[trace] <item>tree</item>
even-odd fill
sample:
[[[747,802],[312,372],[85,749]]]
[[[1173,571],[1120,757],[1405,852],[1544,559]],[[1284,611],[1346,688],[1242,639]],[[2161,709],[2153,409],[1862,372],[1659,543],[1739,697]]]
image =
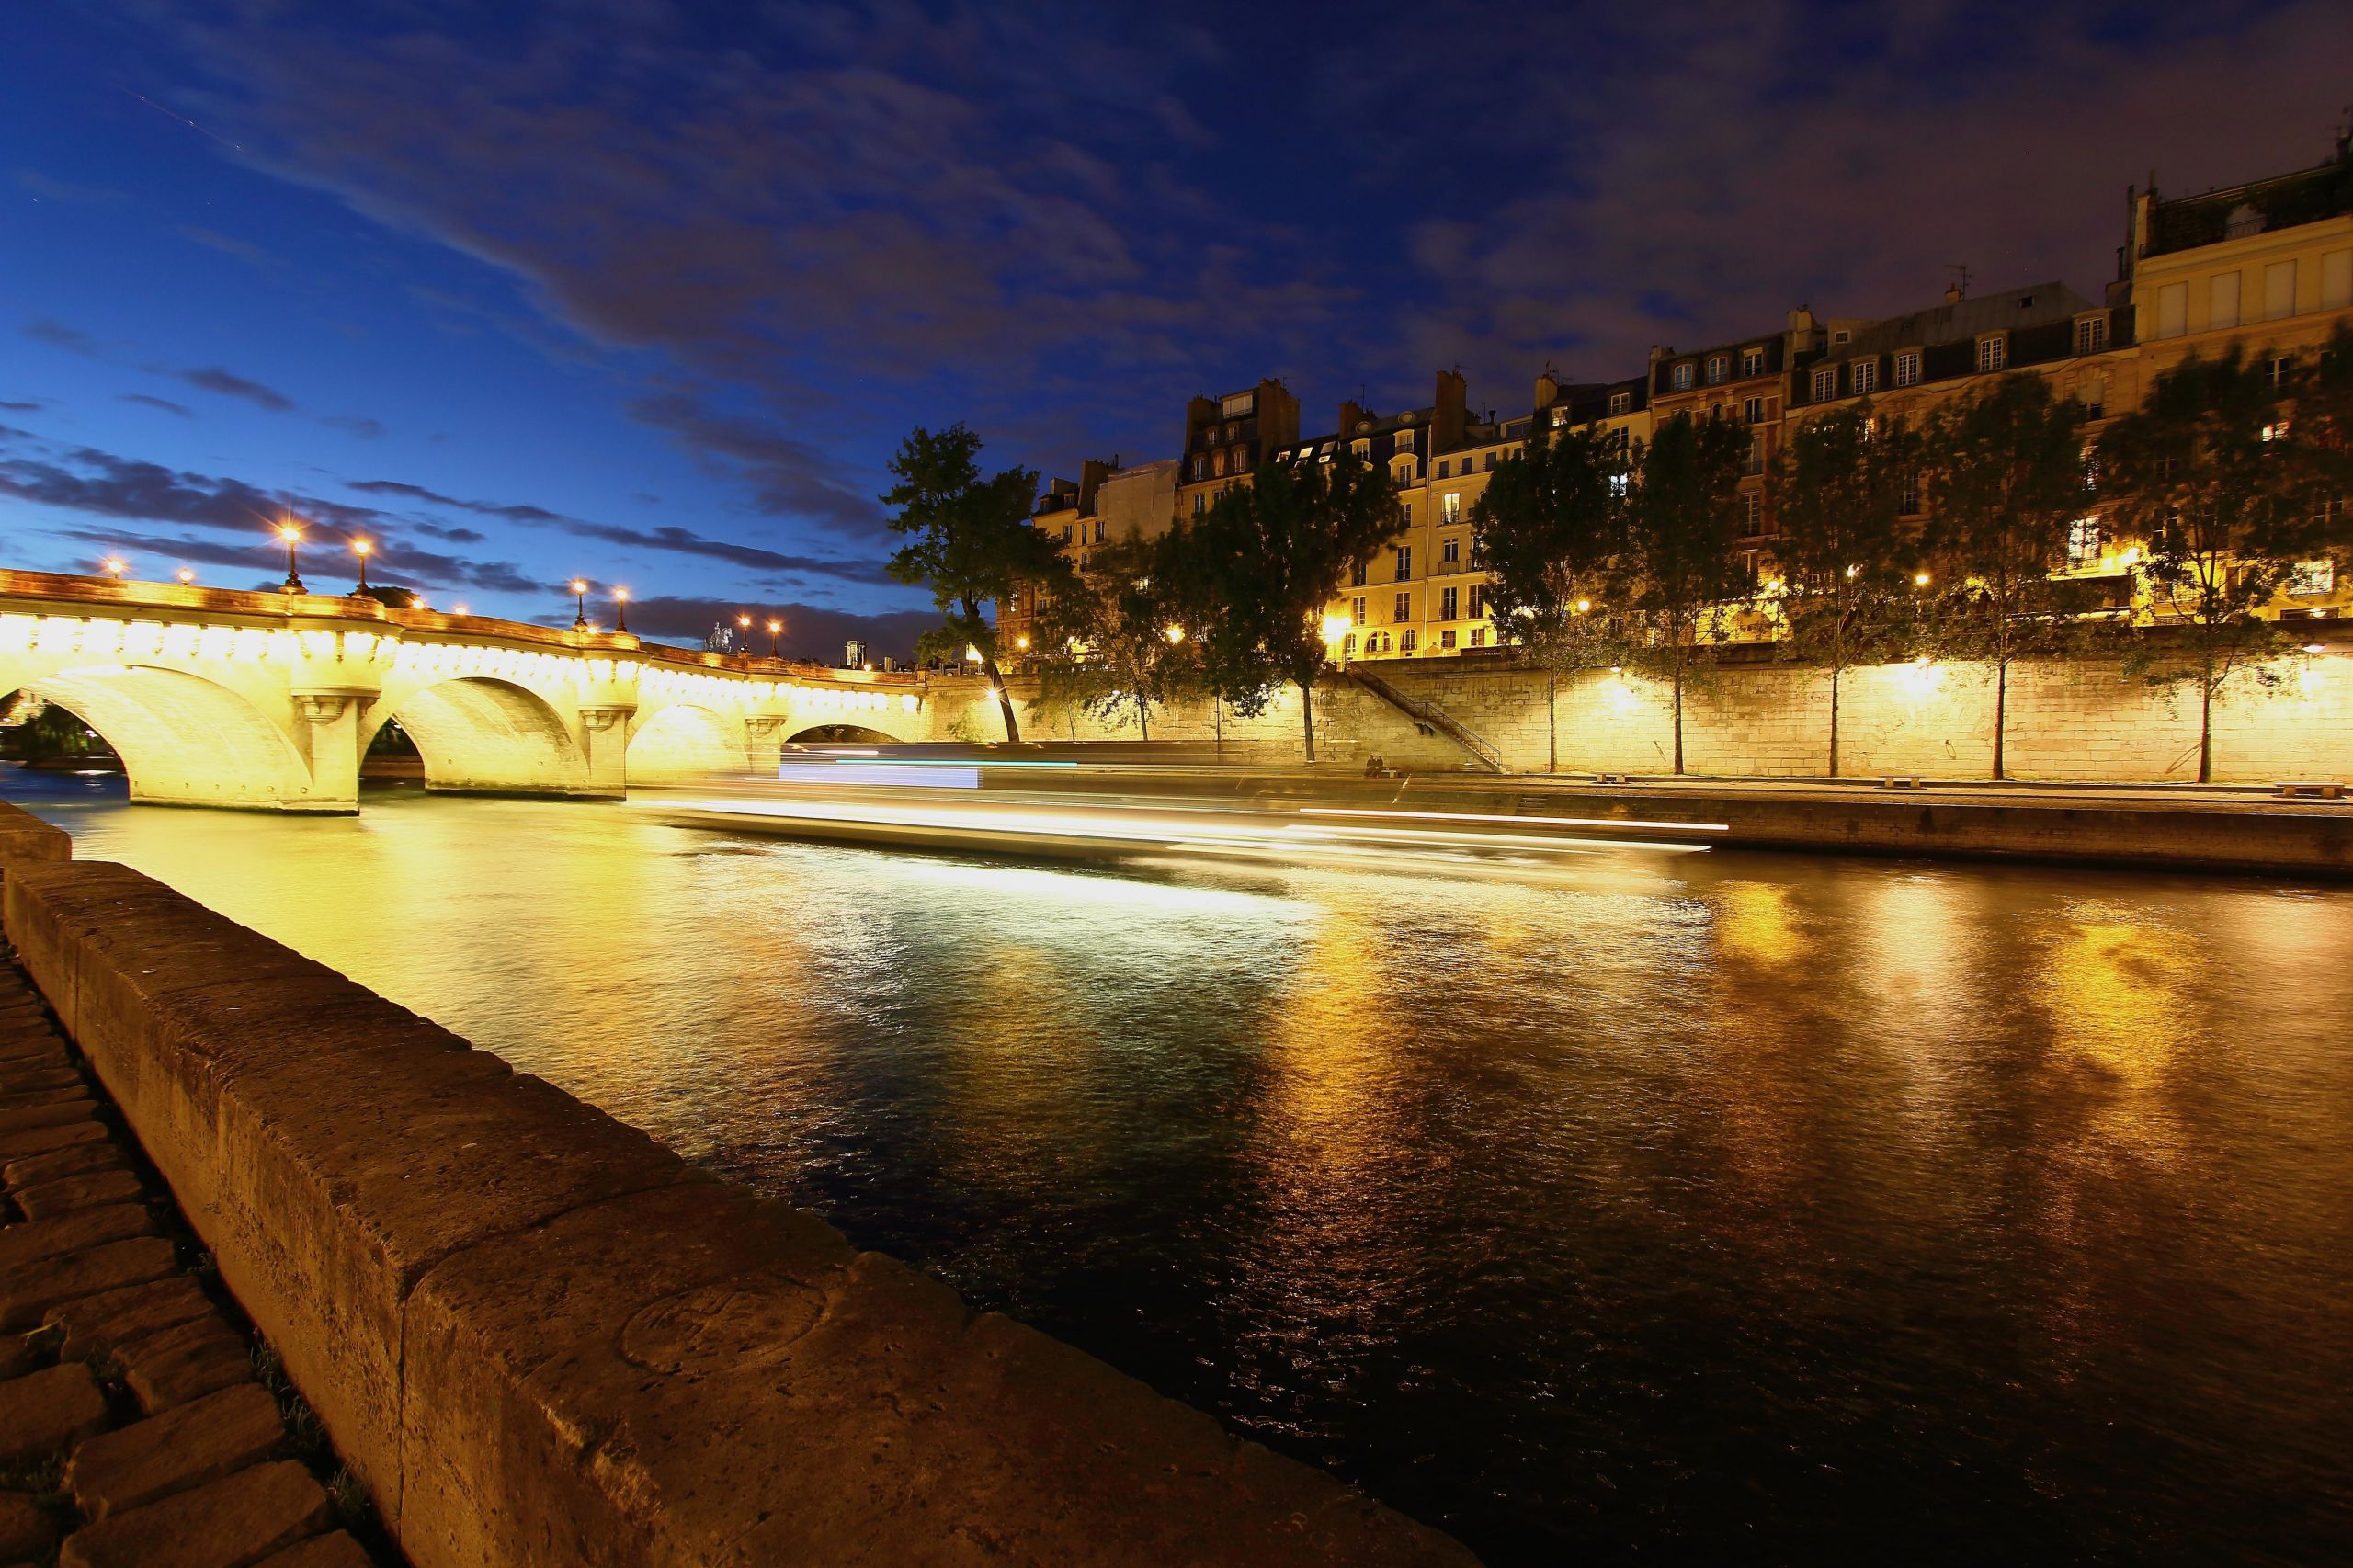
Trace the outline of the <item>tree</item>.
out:
[[[1074,576],[1040,611],[1039,624],[1041,642],[1041,702],[1066,702],[1107,722],[1132,717],[1146,742],[1152,706],[1167,704],[1188,685],[1188,633],[1158,558],[1167,550],[1165,535],[1162,541],[1123,540],[1095,551],[1093,571]]]
[[[1620,654],[1616,620],[1594,608],[1607,597],[1610,571],[1623,540],[1627,460],[1604,435],[1588,426],[1564,433],[1556,443],[1540,420],[1525,450],[1499,465],[1471,513],[1476,563],[1490,574],[1483,593],[1500,642],[1518,640],[1546,670],[1548,707],[1548,771],[1558,771],[1556,691],[1560,674],[1618,664]]]
[[[1624,603],[1644,631],[1628,658],[1667,676],[1672,692],[1674,774],[1684,772],[1683,713],[1687,684],[1698,661],[1710,657],[1722,636],[1721,620],[1747,588],[1733,551],[1742,508],[1738,483],[1750,439],[1747,428],[1724,419],[1681,416],[1665,421],[1640,454],[1630,488],[1624,553],[1620,561]]]
[[[2084,591],[2051,574],[2063,560],[2072,528],[2090,512],[2094,497],[2083,451],[2084,407],[2073,399],[2054,399],[2042,377],[2013,373],[1965,401],[1941,408],[1921,434],[1920,475],[1935,503],[1923,534],[1924,558],[1938,589],[1931,611],[1930,641],[1940,655],[1988,665],[1996,682],[1991,778],[2006,778],[2006,687],[2010,665],[2019,658],[2063,653],[2076,641]]]
[[[915,537],[892,556],[886,569],[897,581],[930,587],[944,623],[919,641],[918,657],[938,654],[960,661],[968,647],[978,651],[983,674],[997,699],[1008,742],[1020,739],[1014,707],[996,665],[996,631],[982,613],[983,604],[1008,600],[1019,584],[1042,584],[1056,592],[1073,576],[1058,545],[1029,522],[1038,483],[1037,472],[1015,467],[983,480],[976,462],[981,439],[960,423],[938,433],[919,426],[907,437],[888,466],[901,482],[881,498],[899,511],[888,523],[894,532]]]
[[[1350,573],[1405,527],[1405,515],[1383,472],[1343,450],[1328,464],[1261,463],[1247,483],[1225,491],[1204,517],[1173,533],[1171,569],[1184,623],[1206,629],[1196,655],[1204,686],[1245,716],[1263,710],[1275,689],[1287,683],[1301,690],[1305,759],[1314,761],[1313,688],[1328,658],[1324,615]]]
[[[1840,687],[1844,671],[1862,659],[1889,652],[1912,625],[1917,604],[1914,585],[1915,545],[1904,522],[1907,490],[1917,483],[1915,438],[1891,422],[1881,422],[1866,404],[1828,413],[1794,429],[1781,452],[1772,483],[1780,541],[1775,550],[1785,583],[1776,608],[1787,627],[1789,650],[1825,665],[1831,675],[1828,771],[1834,778],[1840,771]]]
[[[2200,699],[2199,782],[2211,781],[2213,705],[2239,676],[2270,690],[2285,678],[2274,663],[2295,645],[2278,622],[2258,613],[2289,585],[2299,561],[2343,546],[2343,523],[2326,508],[2343,472],[2327,410],[2344,363],[2326,353],[2276,381],[2267,364],[2247,364],[2236,347],[2216,359],[2193,358],[2157,378],[2140,408],[2114,421],[2098,444],[2101,496],[2119,528],[2142,541],[2141,567],[2153,626],[2139,631],[2125,667],[2161,689],[2194,685]],[[2290,416],[2286,398],[2306,390],[2317,426],[2308,436]]]

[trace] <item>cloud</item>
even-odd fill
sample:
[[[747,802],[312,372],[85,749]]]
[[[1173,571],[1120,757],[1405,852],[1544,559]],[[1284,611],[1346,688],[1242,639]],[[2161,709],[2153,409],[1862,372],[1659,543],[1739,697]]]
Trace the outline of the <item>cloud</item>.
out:
[[[188,384],[222,395],[245,400],[272,412],[291,412],[296,406],[292,399],[268,386],[217,367],[205,367],[167,372]]]
[[[104,206],[119,204],[127,199],[123,193],[101,187],[83,185],[52,177],[32,169],[20,167],[12,172],[13,182],[38,199],[83,205]]]
[[[119,393],[119,401],[156,409],[184,418],[195,418],[193,412],[185,406],[169,400],[142,393]]]
[[[546,527],[572,536],[658,552],[716,560],[773,573],[825,576],[854,583],[881,585],[893,583],[880,560],[847,560],[780,551],[759,546],[713,539],[676,526],[641,528],[597,522],[561,514],[535,505],[465,499],[406,482],[374,480],[349,483],[346,487],[364,494],[402,496],[534,527]]]
[[[385,433],[385,427],[381,422],[372,418],[343,415],[330,415],[322,417],[322,423],[346,431],[362,439],[380,439]]]
[[[865,614],[793,601],[776,603],[660,596],[631,600],[629,610],[630,631],[649,638],[695,646],[716,626],[733,627],[737,613],[751,611],[761,622],[775,615],[787,623],[782,646],[788,655],[837,664],[848,638],[866,640],[870,656],[912,657],[917,636],[939,622],[936,612],[899,611]],[[551,616],[549,624],[569,624],[568,617]]]
[[[183,225],[176,231],[184,238],[193,243],[234,257],[257,267],[267,267],[272,264],[273,258],[263,249],[247,242],[205,227]]]
[[[97,358],[99,353],[97,343],[85,333],[43,316],[29,322],[23,329],[25,335],[52,347],[85,357]]]
[[[0,401],[0,411],[21,413],[37,412],[46,406],[45,402],[36,401]]]
[[[720,415],[691,395],[672,392],[638,398],[629,409],[637,419],[671,433],[685,449],[707,468],[725,472],[745,483],[758,510],[771,516],[809,519],[843,533],[875,538],[884,533],[882,516],[872,491],[853,488],[841,478],[844,465],[838,454],[828,454],[810,444],[782,437],[759,422]]]

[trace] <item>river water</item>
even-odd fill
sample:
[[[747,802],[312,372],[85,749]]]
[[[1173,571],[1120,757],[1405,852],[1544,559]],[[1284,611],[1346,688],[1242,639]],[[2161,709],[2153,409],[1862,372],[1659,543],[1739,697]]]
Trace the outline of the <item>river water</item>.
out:
[[[2322,1562],[2353,1549],[2353,890],[2128,873],[1752,854],[1605,858],[1548,881],[1324,869],[1078,870],[757,841],[672,827],[625,806],[370,795],[359,818],[305,820],[126,806],[119,782],[0,773],[0,792],[72,829],[82,856],[125,859],[651,1131],[695,1161],[818,1210],[861,1244],[886,1250],[1460,1536],[1494,1562]]]

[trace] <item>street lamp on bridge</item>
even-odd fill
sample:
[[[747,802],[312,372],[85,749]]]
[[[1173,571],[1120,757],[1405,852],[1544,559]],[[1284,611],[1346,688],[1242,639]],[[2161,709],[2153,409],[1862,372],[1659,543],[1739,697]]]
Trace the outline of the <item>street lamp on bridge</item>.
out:
[[[570,585],[575,596],[575,619],[573,630],[577,632],[585,632],[589,629],[585,614],[585,595],[587,585],[585,580],[574,578]]]
[[[771,619],[766,623],[771,636],[771,660],[780,659],[780,634],[783,622],[778,619]]]
[[[617,608],[616,633],[627,633],[626,616],[626,606],[630,597],[628,588],[617,585],[611,591]]]
[[[740,613],[736,619],[739,633],[739,649],[747,665],[752,656],[750,650],[750,631],[752,624],[752,618],[747,614]]]
[[[368,593],[367,569],[368,562],[373,549],[372,541],[363,538],[356,538],[351,542],[351,549],[358,559],[358,580],[357,592],[363,596]]]
[[[127,562],[119,556],[108,556],[102,561],[102,571],[112,579],[120,580],[127,571]]]
[[[196,575],[192,568],[184,566],[178,569],[176,574],[178,582],[183,585],[192,585]]]
[[[306,592],[299,574],[297,559],[297,547],[302,537],[301,529],[290,520],[283,520],[276,528],[277,535],[286,545],[288,568],[282,590],[290,596]]]

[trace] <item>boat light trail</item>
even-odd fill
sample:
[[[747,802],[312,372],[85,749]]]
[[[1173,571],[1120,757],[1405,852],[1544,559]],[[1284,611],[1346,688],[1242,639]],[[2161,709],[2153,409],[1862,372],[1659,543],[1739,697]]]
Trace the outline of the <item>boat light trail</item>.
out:
[[[1605,828],[1620,827],[1640,829],[1722,833],[1729,831],[1729,824],[1612,818],[1599,819],[1545,817],[1488,813],[1420,812],[1394,809],[1301,807],[1302,815],[1395,818],[1438,822],[1480,822]]]

